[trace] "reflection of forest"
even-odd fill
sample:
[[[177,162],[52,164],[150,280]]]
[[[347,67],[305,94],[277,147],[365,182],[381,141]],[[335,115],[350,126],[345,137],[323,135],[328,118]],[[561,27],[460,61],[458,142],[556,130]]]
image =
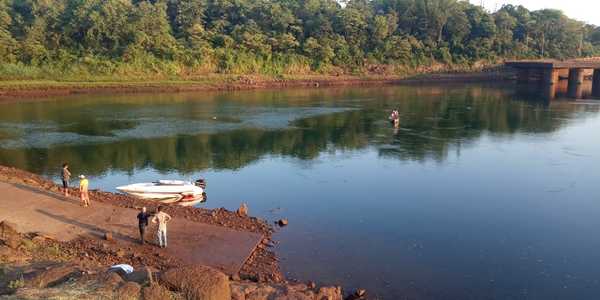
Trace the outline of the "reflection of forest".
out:
[[[386,88],[371,96],[372,100],[359,102],[361,109],[306,118],[296,121],[291,128],[276,130],[246,128],[209,134],[185,135],[147,139],[132,139],[100,144],[53,146],[49,148],[27,149],[0,149],[0,164],[9,165],[44,174],[57,173],[57,166],[66,161],[89,174],[100,174],[110,169],[125,171],[148,167],[163,171],[175,170],[184,173],[210,168],[221,169],[237,169],[249,164],[265,155],[279,155],[311,160],[324,151],[361,149],[370,145],[378,149],[380,155],[406,160],[444,159],[451,147],[459,147],[479,138],[482,134],[501,135],[511,135],[518,132],[537,133],[553,132],[561,127],[579,110],[598,110],[597,106],[573,105],[567,102],[554,102],[549,107],[525,101],[509,101],[504,90],[480,88],[452,89],[433,87],[386,92]],[[401,128],[395,129],[385,121],[386,115],[393,108],[398,108],[401,116]],[[90,133],[109,132],[112,125],[100,122],[87,124],[84,131]],[[352,97],[366,99],[359,92]],[[332,100],[331,105],[343,103]],[[100,128],[93,128],[95,123]]]

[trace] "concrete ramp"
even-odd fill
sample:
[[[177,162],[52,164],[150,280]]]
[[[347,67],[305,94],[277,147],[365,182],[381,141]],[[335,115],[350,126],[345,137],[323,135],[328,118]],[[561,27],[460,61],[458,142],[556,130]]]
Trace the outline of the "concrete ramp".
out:
[[[139,235],[136,218],[138,211],[104,204],[92,202],[92,206],[87,208],[81,207],[78,199],[72,198],[66,198],[56,194],[23,185],[0,182],[0,220],[7,220],[16,224],[19,231],[24,232],[42,232],[62,241],[68,241],[86,234],[100,236],[107,231],[111,231],[115,240],[126,243],[138,243]],[[260,234],[238,231],[227,228],[190,221],[178,218],[174,218],[168,225],[168,247],[165,251],[169,254],[181,258],[185,263],[206,265],[220,269],[230,275],[236,274],[253,251],[263,238]],[[146,240],[155,241],[155,226],[150,225],[147,230]]]

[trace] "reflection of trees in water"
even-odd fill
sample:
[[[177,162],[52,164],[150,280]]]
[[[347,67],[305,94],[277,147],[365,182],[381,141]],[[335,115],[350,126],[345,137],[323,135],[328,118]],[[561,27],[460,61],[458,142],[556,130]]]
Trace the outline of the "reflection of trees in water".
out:
[[[175,170],[184,173],[210,168],[221,169],[237,169],[252,163],[265,155],[278,155],[306,159],[314,158],[324,151],[341,151],[365,148],[370,144],[378,148],[380,155],[407,160],[444,160],[449,150],[453,147],[458,149],[485,134],[494,135],[511,135],[518,132],[539,133],[552,132],[563,126],[566,119],[578,110],[598,110],[597,106],[589,107],[558,102],[551,104],[551,108],[520,101],[507,101],[506,96],[501,90],[479,89],[457,89],[431,88],[389,93],[384,90],[377,94],[377,99],[361,104],[362,109],[307,118],[296,121],[291,128],[271,131],[247,128],[213,134],[185,135],[161,138],[127,140],[103,144],[57,146],[46,149],[0,149],[0,164],[10,165],[45,174],[55,174],[63,161],[68,161],[76,172],[84,172],[97,175],[112,169],[130,172],[136,169],[151,167],[164,172]],[[401,126],[396,130],[384,120],[391,108],[398,108],[401,116]],[[93,133],[106,132],[107,123],[88,123],[86,130]]]

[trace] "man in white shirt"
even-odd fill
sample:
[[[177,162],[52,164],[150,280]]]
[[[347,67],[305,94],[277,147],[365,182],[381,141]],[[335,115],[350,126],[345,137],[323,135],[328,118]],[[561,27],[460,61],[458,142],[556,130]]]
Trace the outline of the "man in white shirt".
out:
[[[158,229],[157,233],[159,245],[162,249],[167,247],[167,223],[172,219],[171,216],[163,212],[163,207],[159,206],[157,210],[158,211],[154,216],[152,219],[152,223],[158,223]]]

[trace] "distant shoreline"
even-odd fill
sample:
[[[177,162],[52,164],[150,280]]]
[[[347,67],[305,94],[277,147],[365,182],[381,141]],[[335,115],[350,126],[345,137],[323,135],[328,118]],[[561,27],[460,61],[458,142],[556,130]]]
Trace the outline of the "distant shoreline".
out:
[[[412,76],[396,76],[378,75],[356,76],[340,75],[342,76],[326,75],[292,76],[274,77],[247,75],[208,75],[190,80],[108,81],[62,81],[42,80],[0,81],[0,100],[31,98],[41,98],[53,96],[61,96],[81,94],[107,94],[185,92],[210,91],[225,91],[271,89],[293,88],[304,87],[308,88],[354,86],[369,86],[420,83],[480,82],[505,81],[514,79],[514,74],[504,69],[475,72],[453,73],[436,73],[420,74]]]

